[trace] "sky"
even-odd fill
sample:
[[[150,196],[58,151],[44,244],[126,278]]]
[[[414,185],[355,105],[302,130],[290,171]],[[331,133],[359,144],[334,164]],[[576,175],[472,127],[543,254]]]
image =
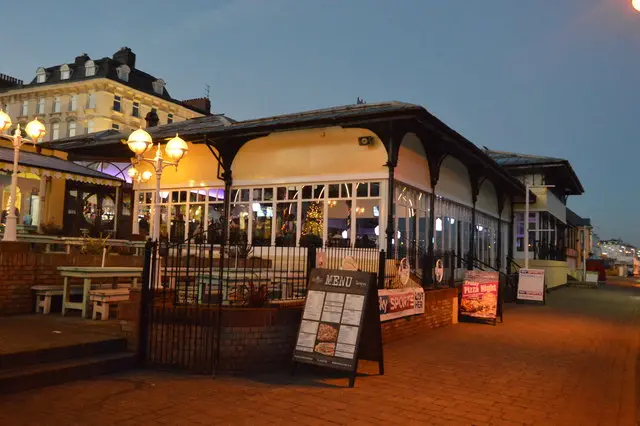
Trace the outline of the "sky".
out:
[[[638,125],[640,116],[640,13],[633,11],[629,0],[192,0],[166,3],[146,0],[97,2],[30,0],[28,9],[22,1],[4,4],[0,72],[26,80],[32,79],[38,66],[50,66],[68,62],[85,52],[95,59],[111,55],[122,46],[132,47],[137,56],[137,67],[166,81],[172,97],[183,99],[204,96],[208,84],[214,111],[240,120],[354,103],[359,96],[369,103],[394,100],[419,104],[480,147],[569,159],[585,188],[585,195],[569,197],[569,207],[584,217],[590,217],[600,238],[619,238],[640,247],[640,227],[636,218],[640,210]]]

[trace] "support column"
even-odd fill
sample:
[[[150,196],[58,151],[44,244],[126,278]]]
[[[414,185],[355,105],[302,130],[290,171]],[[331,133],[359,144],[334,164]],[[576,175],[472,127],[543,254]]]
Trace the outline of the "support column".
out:
[[[502,253],[503,249],[502,238],[502,215],[504,208],[504,198],[502,194],[498,194],[498,219],[497,242],[497,260],[496,265],[499,272],[501,270],[502,262]]]
[[[132,235],[139,235],[139,221],[138,217],[139,201],[138,202],[139,196],[139,188],[137,192],[134,187],[132,198],[133,196],[132,209]]]
[[[473,270],[473,262],[475,255],[475,239],[477,227],[476,222],[476,203],[474,199],[472,210],[471,221],[471,230],[469,240],[469,251],[467,254],[467,270]]]
[[[430,197],[430,223],[428,235],[428,245],[426,258],[424,260],[425,264],[423,270],[423,285],[428,286],[432,286],[434,283],[433,269],[435,262],[434,246],[435,228],[435,223],[436,219],[435,214],[435,200],[436,194],[435,189],[437,181],[431,180],[432,189],[432,193]]]
[[[509,227],[508,238],[507,264],[507,274],[511,274],[513,269],[511,269],[513,257],[514,237],[514,204],[512,199],[511,206],[510,223]]]
[[[397,164],[397,160],[394,153],[395,151],[393,132],[389,132],[389,140],[387,150],[388,156],[388,160],[386,164],[388,168],[388,182],[387,205],[386,245],[387,258],[391,258],[394,254],[394,246],[392,243],[395,237],[395,199],[395,168]]]
[[[118,221],[120,217],[120,214],[122,210],[121,203],[121,189],[120,187],[116,187],[115,201],[114,212],[115,215],[114,220],[114,225],[113,230],[114,234],[113,238],[117,238],[118,226]]]
[[[45,208],[45,204],[47,197],[46,198],[47,179],[49,179],[45,176],[41,176],[39,184],[39,207],[38,218],[37,231],[40,235],[42,232],[42,225],[46,222],[45,216],[46,212]]]

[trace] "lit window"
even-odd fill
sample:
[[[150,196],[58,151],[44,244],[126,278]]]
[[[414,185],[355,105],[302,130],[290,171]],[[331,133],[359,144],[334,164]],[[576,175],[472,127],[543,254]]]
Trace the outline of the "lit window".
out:
[[[168,124],[173,123],[174,118],[173,115],[174,114],[169,113],[168,115],[167,122]]]
[[[92,120],[88,120],[87,123],[87,133],[93,133],[94,131],[94,121]]]
[[[36,79],[37,83],[44,83],[46,80],[46,73],[44,69],[45,68],[39,67],[36,74]]]
[[[68,136],[71,137],[72,137],[76,135],[76,122],[74,121],[69,121],[68,124]]]
[[[54,113],[58,113],[61,112],[61,99],[59,96],[54,98],[54,104],[53,111]]]
[[[39,98],[38,106],[38,110],[37,113],[40,114],[44,114],[45,110],[45,98]]]
[[[132,116],[135,117],[139,117],[140,115],[140,106],[139,102],[133,102],[132,112]]]
[[[88,107],[89,109],[93,109],[96,107],[96,103],[95,94],[93,93],[89,93],[88,98]]]
[[[129,80],[130,67],[126,65],[121,65],[121,66],[117,68],[117,70],[118,78],[123,81],[128,82]]]
[[[60,76],[61,80],[66,80],[70,78],[71,71],[68,65],[64,64],[66,65],[61,66],[60,71]]]
[[[112,129],[114,130],[118,130],[119,132],[120,128],[120,125],[116,123],[112,123]]]
[[[52,124],[52,126],[51,139],[54,140],[58,139],[60,136],[60,124],[57,122],[56,122]]]
[[[86,77],[93,76],[96,74],[96,67],[94,61],[90,60],[85,63],[85,75]]]
[[[121,97],[117,95],[114,95],[113,108],[114,111],[120,112],[121,110]]]
[[[27,116],[28,114],[28,105],[29,103],[26,99],[22,104],[22,116]]]
[[[76,99],[76,95],[71,95],[70,99],[69,108],[70,111],[76,111],[76,105],[77,101]]]

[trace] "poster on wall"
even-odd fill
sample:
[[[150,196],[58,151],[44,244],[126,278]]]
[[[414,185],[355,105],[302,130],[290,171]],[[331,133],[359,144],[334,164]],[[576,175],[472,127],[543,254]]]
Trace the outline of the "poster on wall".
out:
[[[470,318],[495,322],[498,315],[499,301],[499,272],[474,270],[465,272],[465,278],[462,287],[462,292],[459,311],[461,319],[465,317]]]
[[[359,358],[379,362],[380,375],[383,373],[380,319],[377,307],[378,301],[375,275],[364,272],[343,270],[321,269],[312,269],[308,285],[308,290],[293,356],[294,363],[306,363],[352,372],[349,385],[353,387]]]
[[[526,300],[531,301],[544,302],[545,287],[544,283],[545,279],[545,271],[542,269],[521,269],[519,271],[517,298],[519,300]]]
[[[405,289],[386,289],[378,291],[380,321],[382,322],[404,317],[424,314],[425,310],[424,299],[424,290],[421,288],[407,288]]]

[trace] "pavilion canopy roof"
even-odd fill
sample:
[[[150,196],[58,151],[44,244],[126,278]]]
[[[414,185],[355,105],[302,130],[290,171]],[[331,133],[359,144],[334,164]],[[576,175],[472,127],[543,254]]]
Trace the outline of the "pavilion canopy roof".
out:
[[[257,138],[273,132],[298,130],[336,126],[358,127],[358,124],[384,123],[394,120],[413,123],[417,126],[422,126],[439,137],[445,150],[457,156],[462,156],[461,160],[474,163],[486,173],[503,184],[511,193],[523,195],[525,190],[524,185],[496,163],[489,155],[434,116],[421,106],[402,102],[388,102],[369,104],[349,105],[242,121],[236,121],[222,115],[201,117],[146,129],[155,141],[166,141],[179,133],[180,137],[191,143],[206,143],[223,146],[233,140],[253,137]],[[128,148],[122,141],[127,139],[128,134],[107,131],[100,134],[91,134],[62,139],[46,144],[51,148],[67,151],[71,160],[89,159],[122,160],[129,159],[132,155]]]

